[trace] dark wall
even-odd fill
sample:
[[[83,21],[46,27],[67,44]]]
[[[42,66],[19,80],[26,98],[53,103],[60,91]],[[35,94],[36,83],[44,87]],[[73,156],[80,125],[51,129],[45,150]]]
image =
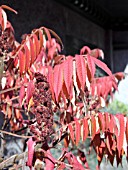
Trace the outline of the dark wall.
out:
[[[30,33],[32,29],[37,28],[41,26],[45,26],[52,29],[53,30],[60,36],[64,44],[64,53],[69,54],[73,54],[78,53],[80,48],[85,45],[87,45],[92,48],[96,47],[101,48],[105,53],[105,57],[106,55],[105,61],[111,69],[113,69],[112,50],[112,46],[111,31],[107,30],[104,29],[90,21],[85,18],[84,17],[59,3],[54,0],[0,0],[0,4],[4,4],[8,5],[18,11],[18,15],[16,15],[9,11],[8,13],[9,17],[9,19],[14,27],[17,40],[20,41],[20,37],[24,34],[26,33]]]
[[[14,27],[16,33],[16,37],[19,39],[23,33],[28,33],[34,28],[36,28],[41,26],[45,26],[50,28],[57,32],[64,42],[65,44],[65,42],[66,36],[68,40],[68,42],[71,37],[70,44],[71,46],[72,44],[72,38],[73,40],[78,39],[78,43],[82,42],[82,44],[85,42],[101,48],[104,49],[105,45],[104,46],[105,40],[105,30],[100,27],[94,24],[75,12],[74,12],[66,7],[53,0],[24,0],[26,1],[20,0],[0,0],[0,4],[6,4],[18,11],[18,15],[12,14],[12,12],[8,12],[9,16],[9,21],[10,19]]]
[[[114,72],[123,71],[124,71],[125,68],[128,63],[128,31],[114,31],[113,34],[113,59],[115,64],[114,65]]]

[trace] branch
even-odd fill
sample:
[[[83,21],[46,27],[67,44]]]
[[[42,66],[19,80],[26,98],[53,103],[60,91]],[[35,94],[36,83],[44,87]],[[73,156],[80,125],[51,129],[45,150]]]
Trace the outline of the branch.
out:
[[[27,152],[24,152],[20,154],[16,154],[5,160],[1,163],[0,164],[0,169],[3,169],[4,168],[12,165],[21,159],[24,159],[24,157],[27,157]]]
[[[10,88],[0,91],[0,94],[2,94],[16,89],[20,88],[22,86],[17,86]]]
[[[14,134],[13,133],[1,130],[0,131],[0,132],[5,134],[17,137],[27,139],[33,137],[31,136],[25,136]]]

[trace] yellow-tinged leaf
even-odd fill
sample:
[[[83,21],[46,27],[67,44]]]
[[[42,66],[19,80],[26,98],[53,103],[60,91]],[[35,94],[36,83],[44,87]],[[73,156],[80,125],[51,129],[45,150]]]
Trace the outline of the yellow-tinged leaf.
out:
[[[28,111],[30,111],[31,106],[33,106],[34,102],[33,101],[33,97],[31,97],[29,101],[28,107]]]

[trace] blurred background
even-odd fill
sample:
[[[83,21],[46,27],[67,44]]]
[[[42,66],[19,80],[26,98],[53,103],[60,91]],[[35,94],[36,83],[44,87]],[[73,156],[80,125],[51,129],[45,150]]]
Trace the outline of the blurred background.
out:
[[[128,0],[64,0],[13,0],[0,0],[0,5],[7,5],[15,9],[18,13],[17,15],[9,11],[7,11],[9,21],[11,22],[14,28],[17,41],[21,42],[23,34],[30,33],[32,29],[44,26],[51,29],[57,33],[61,38],[63,42],[64,46],[64,50],[61,52],[67,55],[73,55],[79,52],[80,48],[86,45],[90,47],[91,49],[95,48],[99,48],[103,50],[105,55],[105,62],[112,71],[113,73],[126,70],[128,74],[128,67],[126,67],[128,62]],[[126,104],[128,104],[128,98],[124,97],[120,97],[117,93],[117,100],[113,103],[107,108],[109,112],[114,114],[118,112],[128,113],[128,108]],[[94,152],[92,154],[87,156],[89,163],[90,169],[94,170],[96,166],[96,156]],[[101,170],[113,170],[117,169],[116,164],[114,164],[114,167],[104,161],[101,166]],[[120,85],[121,93],[128,93],[128,77],[125,80],[125,86]],[[128,169],[126,161],[123,162],[124,168],[119,167],[118,169]],[[88,150],[88,142],[87,140],[86,147]],[[124,98],[127,99],[124,105]],[[10,147],[7,148],[10,150]],[[8,145],[10,146],[10,142]],[[118,100],[123,99],[120,101]]]
[[[12,23],[14,27],[17,40],[20,41],[21,36],[26,33],[30,33],[32,29],[37,28],[41,26],[45,26],[54,30],[61,38],[63,42],[65,47],[63,52],[66,54],[73,54],[78,53],[80,48],[84,45],[87,45],[92,48],[100,48],[104,51],[105,55],[105,61],[110,68],[113,72],[122,71],[125,69],[128,59],[127,60],[128,50],[128,1],[124,0],[120,1],[121,0],[35,0],[0,0],[0,5],[4,4],[8,5],[18,11],[18,16],[9,11],[8,13],[9,19]]]

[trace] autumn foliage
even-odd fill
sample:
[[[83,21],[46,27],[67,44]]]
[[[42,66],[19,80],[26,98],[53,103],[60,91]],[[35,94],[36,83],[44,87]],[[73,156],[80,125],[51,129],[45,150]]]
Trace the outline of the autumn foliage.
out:
[[[125,76],[121,73],[112,74],[112,73],[105,63],[100,60],[99,57],[104,58],[102,50],[96,49],[91,50],[89,47],[85,46],[80,50],[80,54],[76,54],[75,56],[66,56],[61,53],[63,45],[58,35],[53,31],[44,27],[32,30],[30,34],[25,35],[23,40],[20,44],[15,40],[13,28],[8,20],[4,8],[16,13],[17,12],[7,6],[4,5],[0,7],[0,81],[0,103],[1,101],[0,110],[5,114],[5,120],[3,124],[2,131],[6,131],[6,127],[9,121],[10,127],[10,132],[15,133],[20,132],[22,136],[29,138],[27,142],[28,154],[26,165],[30,167],[30,168],[51,170],[56,169],[60,170],[65,169],[70,169],[79,170],[89,169],[86,159],[86,156],[79,144],[81,142],[86,142],[86,138],[90,138],[90,147],[94,148],[96,153],[99,167],[103,157],[105,155],[112,165],[115,157],[117,161],[117,165],[122,163],[122,158],[125,154],[128,160],[127,150],[128,138],[128,118],[122,114],[113,115],[106,112],[101,112],[101,108],[108,104],[108,95],[110,99],[113,95],[113,90],[118,90],[117,85],[117,81],[121,80]],[[61,146],[61,153],[57,159],[51,154],[51,149],[56,148],[55,153],[58,146]],[[96,77],[95,75],[97,67],[101,68],[107,75],[103,77]],[[77,150],[77,155],[72,152],[69,148],[73,148],[75,145]],[[26,115],[27,119],[23,119]],[[54,120],[56,116],[58,119]]]

